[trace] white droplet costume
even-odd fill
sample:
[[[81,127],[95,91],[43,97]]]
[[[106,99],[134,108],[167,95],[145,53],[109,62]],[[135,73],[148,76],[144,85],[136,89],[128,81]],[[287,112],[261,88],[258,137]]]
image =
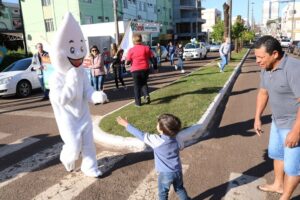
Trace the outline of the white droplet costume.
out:
[[[51,77],[49,82],[50,94],[50,100],[54,111],[55,117],[61,137],[64,143],[60,156],[60,160],[64,165],[68,172],[75,169],[75,161],[82,155],[81,171],[87,176],[96,177],[102,174],[98,169],[96,157],[96,152],[93,137],[92,121],[90,115],[88,102],[98,103],[102,103],[107,100],[107,96],[102,92],[95,91],[91,86],[86,73],[82,66],[83,58],[87,55],[87,50],[82,32],[78,23],[74,18],[71,13],[67,13],[64,18],[62,23],[58,30],[51,46],[50,55],[51,62],[55,70]]]

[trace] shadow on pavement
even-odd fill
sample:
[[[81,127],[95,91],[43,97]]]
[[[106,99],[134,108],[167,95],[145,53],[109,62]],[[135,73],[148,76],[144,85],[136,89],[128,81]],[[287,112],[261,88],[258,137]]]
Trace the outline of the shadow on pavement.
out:
[[[230,93],[230,97],[231,96],[242,94],[247,93],[254,90],[257,90],[257,88],[250,88],[243,90],[239,91],[235,91]]]
[[[222,199],[226,194],[228,189],[229,190],[234,188],[228,188],[230,182],[240,182],[239,180],[243,178],[243,175],[245,175],[257,177],[262,177],[269,172],[273,170],[273,161],[267,157],[267,150],[265,150],[265,152],[263,156],[264,160],[265,161],[243,172],[241,176],[234,179],[230,181],[209,189],[205,191],[192,199],[195,200],[201,200],[205,199],[218,200]],[[255,181],[255,179],[249,180],[251,179],[246,179],[246,181],[242,184],[247,184],[253,181]],[[241,185],[236,185],[237,188]]]

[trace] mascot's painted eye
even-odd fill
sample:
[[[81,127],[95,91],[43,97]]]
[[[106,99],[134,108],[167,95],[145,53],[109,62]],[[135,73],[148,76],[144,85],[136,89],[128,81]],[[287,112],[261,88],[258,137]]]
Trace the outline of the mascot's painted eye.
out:
[[[82,47],[80,48],[81,52],[84,52],[84,48]]]
[[[70,48],[70,53],[73,54],[75,53],[75,48],[73,47]]]

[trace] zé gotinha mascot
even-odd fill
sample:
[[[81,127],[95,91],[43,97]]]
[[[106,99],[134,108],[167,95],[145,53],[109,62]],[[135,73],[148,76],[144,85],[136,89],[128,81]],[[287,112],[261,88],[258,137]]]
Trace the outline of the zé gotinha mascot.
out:
[[[94,177],[98,177],[103,174],[98,168],[96,157],[96,151],[93,139],[93,133],[92,122],[89,110],[88,102],[97,103],[103,103],[108,101],[105,93],[101,91],[94,91],[90,84],[86,71],[82,66],[83,60],[87,53],[87,50],[83,34],[78,23],[74,18],[71,13],[67,13],[64,17],[63,21],[56,34],[51,46],[50,56],[52,64],[55,70],[51,76],[49,83],[50,93],[50,100],[54,111],[55,117],[61,137],[64,143],[60,156],[60,160],[68,171],[73,171],[75,168],[75,161],[82,155],[81,171],[87,176]]]

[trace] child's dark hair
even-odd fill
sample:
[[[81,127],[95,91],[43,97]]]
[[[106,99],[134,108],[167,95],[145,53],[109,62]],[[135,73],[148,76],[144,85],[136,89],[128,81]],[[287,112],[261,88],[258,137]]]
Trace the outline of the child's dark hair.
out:
[[[181,129],[181,122],[179,118],[171,114],[163,114],[158,117],[159,130],[160,129],[165,135],[172,136],[176,136],[176,135]]]

